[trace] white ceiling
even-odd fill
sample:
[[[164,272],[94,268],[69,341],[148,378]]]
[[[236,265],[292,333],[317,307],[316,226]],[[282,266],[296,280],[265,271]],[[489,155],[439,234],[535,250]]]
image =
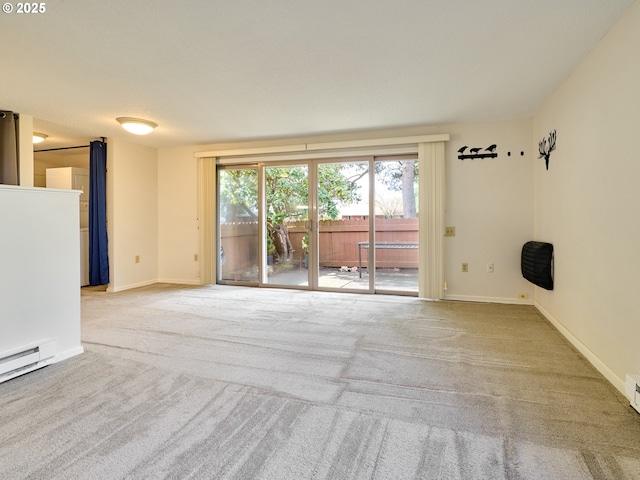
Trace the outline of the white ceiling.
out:
[[[44,14],[0,14],[0,108],[34,116],[34,128],[51,136],[40,148],[66,146],[96,137],[128,137],[137,143],[159,147],[459,122],[531,117],[627,9],[633,0],[192,0],[186,2],[161,0],[46,0]],[[161,125],[147,137],[131,137],[114,121],[119,116],[143,117]]]

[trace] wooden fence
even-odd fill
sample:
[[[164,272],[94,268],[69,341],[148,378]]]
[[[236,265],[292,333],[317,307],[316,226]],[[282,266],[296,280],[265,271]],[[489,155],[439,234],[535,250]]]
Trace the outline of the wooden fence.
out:
[[[242,272],[248,271],[258,265],[258,222],[236,223],[220,224],[221,245],[224,252],[224,263],[221,268],[222,278],[230,278],[241,279],[237,276]]]
[[[320,266],[329,267],[358,266],[358,242],[368,242],[368,218],[353,219],[319,222],[319,252]],[[250,268],[257,264],[258,238],[258,222],[225,224],[221,224],[221,237],[226,259],[223,270],[233,271]],[[382,242],[418,243],[418,218],[390,218],[376,217],[376,243]],[[376,263],[378,268],[418,268],[418,249],[376,249]],[[301,262],[305,254],[302,247],[302,243],[308,224],[304,222],[291,222],[286,224],[294,251],[293,262]],[[367,266],[367,249],[362,248],[362,266]]]

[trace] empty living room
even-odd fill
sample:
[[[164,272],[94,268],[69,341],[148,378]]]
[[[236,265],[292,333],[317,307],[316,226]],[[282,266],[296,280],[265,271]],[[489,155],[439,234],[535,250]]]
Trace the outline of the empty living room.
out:
[[[587,1],[363,2],[104,2],[65,1],[3,4],[0,55],[6,70],[0,91],[0,479],[640,479],[640,325],[636,306],[640,204],[637,137],[640,124],[640,0]]]

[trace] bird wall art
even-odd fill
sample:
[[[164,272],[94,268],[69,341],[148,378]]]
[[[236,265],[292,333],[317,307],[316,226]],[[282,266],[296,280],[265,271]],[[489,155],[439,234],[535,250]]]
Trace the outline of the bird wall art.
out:
[[[493,144],[485,148],[479,147],[469,148],[468,146],[464,146],[458,149],[458,159],[462,160],[469,159],[477,159],[492,158],[496,158],[498,155],[496,151],[497,145]],[[465,154],[468,148],[469,153]]]

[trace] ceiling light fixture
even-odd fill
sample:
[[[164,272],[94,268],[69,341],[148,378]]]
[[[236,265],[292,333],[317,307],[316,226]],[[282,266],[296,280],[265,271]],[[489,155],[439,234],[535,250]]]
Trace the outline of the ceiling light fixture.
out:
[[[159,125],[155,123],[147,120],[129,117],[120,117],[116,119],[121,125],[124,129],[131,133],[138,135],[145,135],[153,131],[153,130]]]
[[[41,133],[33,132],[33,136],[32,138],[33,144],[37,144],[43,142],[48,136],[45,134]]]

